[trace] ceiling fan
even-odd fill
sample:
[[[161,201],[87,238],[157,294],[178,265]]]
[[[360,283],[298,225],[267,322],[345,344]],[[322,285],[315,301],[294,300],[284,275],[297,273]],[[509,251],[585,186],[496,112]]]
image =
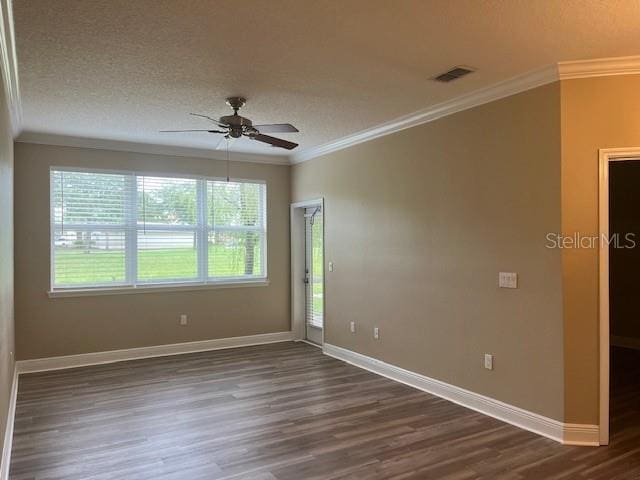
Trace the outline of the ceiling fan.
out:
[[[300,132],[297,128],[292,125],[287,123],[281,124],[270,124],[254,125],[250,119],[238,115],[238,111],[245,105],[247,99],[240,97],[228,97],[225,102],[233,109],[233,114],[221,117],[217,119],[201,114],[191,113],[190,115],[201,117],[206,119],[212,122],[216,125],[216,129],[163,130],[160,133],[195,132],[206,132],[210,133],[223,134],[225,139],[230,140],[236,139],[244,136],[254,140],[289,150],[296,148],[298,144],[282,139],[263,134],[266,133],[289,133]]]

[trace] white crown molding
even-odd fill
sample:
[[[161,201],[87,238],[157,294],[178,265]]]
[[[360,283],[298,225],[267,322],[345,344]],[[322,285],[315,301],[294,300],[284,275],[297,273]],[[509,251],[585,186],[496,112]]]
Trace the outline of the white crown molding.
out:
[[[640,74],[640,56],[629,56],[575,61],[565,61],[515,77],[415,112],[319,146],[300,151],[291,156],[291,163],[296,164],[409,128],[436,120],[443,117],[503,98],[556,81],[601,76]]]
[[[0,0],[0,69],[2,72],[3,86],[6,93],[13,136],[16,137],[19,133],[22,120],[22,111],[18,75],[18,69],[15,45],[15,39],[12,6],[12,0]]]
[[[323,350],[325,354],[347,362],[364,369],[437,396],[526,430],[547,437],[564,444],[571,445],[595,446],[599,444],[598,426],[594,425],[567,424],[505,403],[417,373],[409,371],[373,358],[330,344],[325,344]]]
[[[273,343],[293,341],[293,335],[291,331],[281,332],[200,341],[163,345],[100,352],[17,361],[16,366],[18,374],[73,368],[147,358],[184,354]]]
[[[14,365],[14,372],[12,382],[8,408],[2,455],[0,459],[0,480],[9,480],[9,472],[12,444],[14,425],[18,383],[18,374],[17,367]]]
[[[203,158],[226,161],[226,152],[198,148],[170,145],[143,143],[112,139],[103,139],[75,136],[71,136],[40,132],[24,131],[17,137],[16,142],[26,143],[106,150],[173,156]],[[230,160],[236,162],[245,162],[282,165],[289,165],[288,156],[272,155],[265,155],[235,152],[230,152]]]
[[[569,61],[559,62],[558,67],[559,79],[562,80],[583,78],[621,75],[640,74],[640,56],[629,56],[625,57],[617,57],[587,60]]]
[[[292,164],[296,164],[390,134],[419,125],[430,122],[449,115],[481,105],[550,83],[558,80],[557,66],[553,65],[518,76],[452,99],[397,118],[393,120],[322,145],[301,151],[291,157]]]

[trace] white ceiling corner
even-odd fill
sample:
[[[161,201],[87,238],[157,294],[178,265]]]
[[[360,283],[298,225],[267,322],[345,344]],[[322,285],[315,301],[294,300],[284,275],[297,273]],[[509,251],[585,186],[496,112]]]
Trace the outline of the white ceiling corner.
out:
[[[620,57],[560,62],[495,84],[407,115],[325,144],[295,153],[291,157],[291,163],[296,164],[383,136],[422,124],[471,108],[556,81],[602,76],[640,74],[640,56]]]
[[[518,76],[432,106],[382,124],[342,138],[332,142],[296,153],[292,157],[292,163],[298,163],[370,140],[435,120],[477,106],[559,80],[556,65],[547,67]]]

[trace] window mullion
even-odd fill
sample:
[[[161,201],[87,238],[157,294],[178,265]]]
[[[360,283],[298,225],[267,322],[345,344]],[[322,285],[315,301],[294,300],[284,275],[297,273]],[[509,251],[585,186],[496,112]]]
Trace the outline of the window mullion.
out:
[[[261,251],[260,250],[261,262],[261,275],[267,278],[267,236],[266,213],[267,206],[266,203],[266,185],[260,185],[260,200],[259,205],[260,211],[259,213],[261,221],[260,245]]]
[[[126,208],[125,219],[126,219],[125,240],[126,282],[132,285],[136,285],[137,281],[137,223],[138,217],[137,176],[132,174],[127,177],[126,187],[127,191],[127,201],[129,208]]]
[[[56,278],[55,273],[56,269],[55,252],[55,234],[57,226],[55,215],[56,210],[55,209],[56,201],[55,194],[56,192],[55,185],[61,175],[56,172],[50,171],[50,283],[52,290],[56,283]]]
[[[199,179],[197,182],[197,200],[196,204],[197,218],[197,230],[198,246],[197,250],[198,260],[198,278],[203,282],[207,280],[208,274],[208,251],[207,226],[207,186],[206,179]]]
[[[216,234],[215,221],[216,207],[214,199],[215,199],[215,183],[211,181],[211,207],[211,211],[207,213],[207,219],[206,217],[207,227],[207,247],[208,249],[209,234],[211,234],[213,238],[214,249],[215,248]],[[213,267],[215,271],[216,266],[216,262],[215,249],[213,259],[214,264]],[[208,280],[214,277],[213,273],[208,271]],[[210,267],[211,263],[210,261],[207,266]],[[211,220],[209,225],[209,219]]]

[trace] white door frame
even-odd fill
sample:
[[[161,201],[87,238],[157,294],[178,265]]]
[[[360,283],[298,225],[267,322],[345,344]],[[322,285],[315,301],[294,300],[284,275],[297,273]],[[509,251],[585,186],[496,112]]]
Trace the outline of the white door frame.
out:
[[[610,329],[609,306],[609,244],[602,239],[609,239],[609,215],[610,211],[609,198],[609,162],[624,160],[640,160],[640,147],[634,148],[612,148],[599,150],[599,231],[600,235],[599,248],[599,374],[600,378],[599,385],[599,437],[601,445],[609,445],[609,411],[610,389]]]
[[[290,207],[291,279],[291,328],[295,341],[304,341],[306,337],[305,332],[306,323],[305,312],[306,294],[303,281],[306,255],[305,246],[305,223],[304,212],[306,208],[320,206],[323,219],[323,261],[326,265],[325,254],[326,250],[325,246],[326,230],[324,198],[320,198],[292,203]],[[322,331],[322,343],[324,344],[326,328],[326,272],[323,276],[323,305],[324,319]]]

